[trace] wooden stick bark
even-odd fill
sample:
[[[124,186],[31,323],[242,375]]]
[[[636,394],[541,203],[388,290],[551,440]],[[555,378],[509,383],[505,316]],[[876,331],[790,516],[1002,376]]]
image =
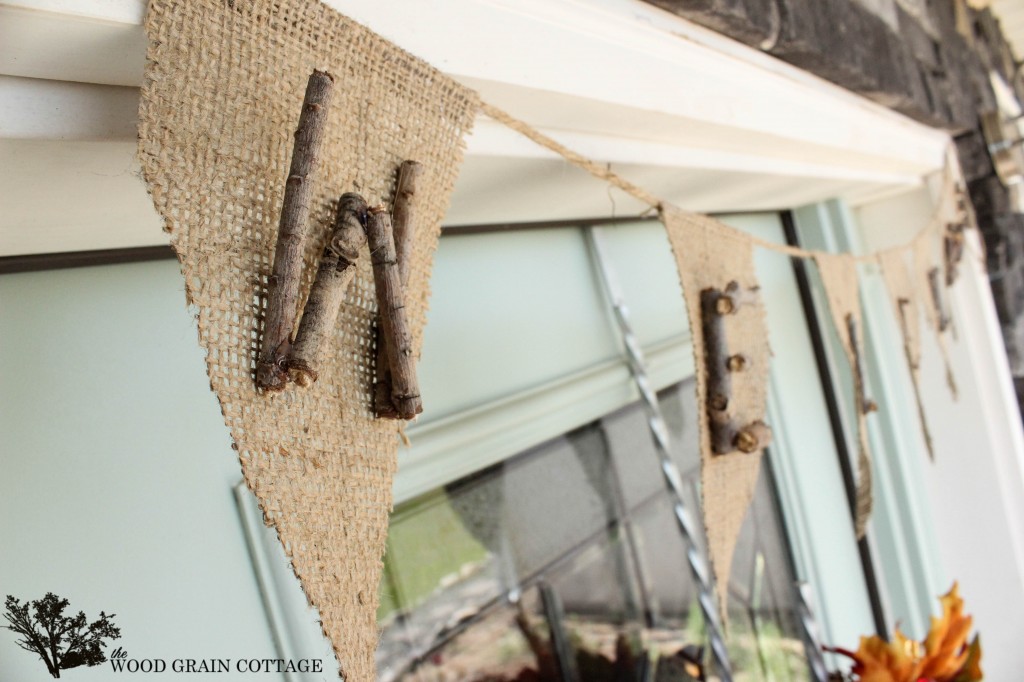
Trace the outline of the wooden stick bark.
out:
[[[905,355],[909,366],[911,370],[916,371],[919,369],[919,359],[914,357],[911,351],[909,340],[911,337],[911,324],[918,325],[919,323],[918,319],[910,319],[908,308],[912,301],[904,296],[897,299],[901,332],[904,343]],[[916,313],[916,309],[911,309]]]
[[[856,322],[853,313],[846,315],[847,332],[853,356],[853,368],[856,399],[859,412],[866,415],[877,410],[877,404],[867,396],[863,359],[858,339]]]
[[[324,353],[334,332],[340,307],[348,287],[355,274],[354,264],[366,240],[367,204],[359,194],[347,193],[340,198],[333,232],[323,252],[314,284],[311,289],[287,363],[290,379],[301,386],[307,387],[316,381]]]
[[[702,324],[705,349],[706,393],[706,409],[709,421],[712,450],[717,454],[725,454],[732,451],[733,431],[729,408],[731,400],[731,373],[727,365],[729,355],[725,335],[724,317],[723,310],[733,310],[732,305],[723,302],[727,295],[718,289],[710,288],[701,291],[701,302]]]
[[[728,347],[724,323],[725,317],[756,301],[756,289],[743,290],[734,280],[728,284],[724,290],[709,288],[701,291],[701,313],[705,352],[706,390],[706,405],[712,450],[716,454],[727,454],[738,449],[744,452],[753,452],[765,446],[770,440],[770,429],[760,421],[740,429],[730,410],[732,398],[731,375],[749,369],[749,359],[741,354],[731,354]]]
[[[324,139],[328,110],[333,94],[333,77],[326,72],[315,70],[309,78],[298,126],[295,132],[291,164],[285,189],[272,274],[269,282],[263,339],[256,370],[257,385],[266,391],[278,391],[284,388],[288,380],[285,364],[289,353],[290,339],[295,324],[302,267],[302,259],[313,193],[313,180],[319,165],[319,153]]]
[[[381,325],[387,350],[388,363],[392,374],[392,402],[399,418],[411,419],[423,411],[415,369],[415,359],[412,346],[412,339],[405,311],[404,294],[397,260],[390,215],[382,205],[370,209],[366,227],[373,268]]]
[[[931,460],[935,460],[933,441],[924,410],[918,374],[919,368],[919,358],[914,357],[909,341],[910,335],[910,324],[920,324],[915,317],[912,321],[909,316],[908,306],[911,304],[911,300],[900,296],[897,300],[901,330],[904,343],[905,358],[912,374],[912,380],[920,424],[928,453]],[[917,309],[912,309],[915,313]]]
[[[946,308],[941,289],[940,274],[939,268],[935,267],[928,271],[928,276],[932,299],[935,310],[938,317],[938,332],[944,332],[949,327],[951,321]]]
[[[734,439],[734,444],[736,448],[745,453],[753,453],[766,447],[771,443],[772,435],[770,427],[761,421],[756,421],[751,424],[738,431]]]
[[[401,279],[403,286],[407,285],[410,270],[416,225],[416,207],[415,198],[418,183],[423,171],[423,166],[419,162],[408,160],[403,162],[399,169],[392,215],[394,237]]]
[[[965,227],[962,223],[955,225],[948,225],[944,238],[944,247],[946,282],[947,288],[954,284],[958,276],[959,265],[963,257],[965,236],[964,233]]]
[[[404,292],[408,285],[409,274],[416,227],[415,216],[415,195],[418,182],[424,168],[419,162],[408,160],[401,164],[398,173],[392,218],[394,238],[401,282]],[[381,325],[378,318],[376,340],[377,358],[376,362],[377,378],[374,388],[374,403],[376,415],[383,418],[399,418],[391,399],[392,383],[390,364],[388,360],[386,342]]]

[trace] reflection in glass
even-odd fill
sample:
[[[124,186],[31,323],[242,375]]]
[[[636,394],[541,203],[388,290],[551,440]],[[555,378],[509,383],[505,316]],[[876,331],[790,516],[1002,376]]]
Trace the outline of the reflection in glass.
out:
[[[497,682],[501,680],[657,681],[713,679],[702,620],[669,496],[663,487],[642,410],[634,405],[405,505],[393,513],[378,617],[382,631],[377,657],[381,680]],[[790,559],[773,494],[770,469],[765,466],[737,549],[728,591],[728,647],[736,680],[788,681],[809,679],[804,651],[798,633]],[[680,384],[659,395],[671,433],[675,458],[685,478],[688,506],[699,506],[699,462],[691,385]]]

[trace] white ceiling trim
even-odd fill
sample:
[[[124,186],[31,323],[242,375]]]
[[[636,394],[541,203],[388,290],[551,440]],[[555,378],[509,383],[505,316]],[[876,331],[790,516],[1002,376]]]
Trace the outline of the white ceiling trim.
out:
[[[762,210],[839,196],[858,201],[918,186],[922,176],[940,167],[949,137],[768,56],[636,0],[448,0],[439,4],[412,0],[328,0],[330,4],[480,92],[484,98],[596,160],[611,163],[628,178],[689,209],[707,211]],[[19,153],[30,153],[24,144],[36,140],[38,154],[55,154],[51,141],[103,141],[117,146],[117,153],[100,154],[111,163],[110,174],[123,173],[134,132],[133,108],[144,63],[143,0],[0,0],[0,76],[0,132],[0,140],[17,141]],[[643,209],[554,159],[551,154],[482,117],[468,143],[467,160],[453,199],[448,224],[594,216]],[[0,255],[81,248],[90,238],[61,242],[39,234],[7,236],[22,229],[8,215],[0,215]],[[0,187],[0,203],[19,202],[24,192],[59,177],[73,183],[76,174],[48,171],[44,156],[37,164],[40,177],[20,176],[12,186]],[[60,201],[44,202],[53,226],[72,219]],[[67,153],[93,154],[93,146],[70,146]],[[153,215],[138,215],[135,223],[152,225]],[[77,162],[94,168],[95,158]],[[145,194],[136,178],[133,192]],[[95,243],[111,241],[96,233]]]

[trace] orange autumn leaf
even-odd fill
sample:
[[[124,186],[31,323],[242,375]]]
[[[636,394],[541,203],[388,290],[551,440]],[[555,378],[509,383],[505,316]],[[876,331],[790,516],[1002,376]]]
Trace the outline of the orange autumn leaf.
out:
[[[828,650],[848,656],[854,660],[852,672],[858,682],[978,682],[982,680],[980,639],[976,636],[969,646],[966,642],[973,619],[963,613],[963,601],[959,594],[958,586],[955,582],[950,591],[939,599],[943,610],[941,617],[932,617],[930,631],[923,642],[912,641],[896,629],[890,643],[877,636],[862,637],[857,652],[837,648]]]
[[[918,643],[908,639],[896,629],[892,642],[887,642],[877,636],[861,637],[859,649],[855,653],[840,649],[829,649],[854,659],[852,671],[860,682],[917,682],[920,665],[918,659]]]
[[[964,665],[968,656],[967,639],[973,619],[963,614],[963,601],[959,594],[958,584],[954,583],[950,591],[940,598],[943,611],[942,617],[931,617],[931,628],[925,640],[925,655],[921,672],[921,677],[942,682],[952,679]]]
[[[953,682],[980,682],[983,678],[983,674],[980,666],[981,654],[980,638],[977,634],[968,649],[968,657],[963,667],[953,680]]]

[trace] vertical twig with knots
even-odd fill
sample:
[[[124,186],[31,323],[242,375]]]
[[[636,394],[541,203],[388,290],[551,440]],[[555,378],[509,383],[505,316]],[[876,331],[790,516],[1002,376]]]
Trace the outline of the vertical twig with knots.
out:
[[[423,171],[423,165],[415,161],[407,160],[401,164],[398,173],[392,217],[394,239],[400,279],[403,290],[408,286],[412,249],[415,240],[416,220],[416,210],[415,198],[418,181]],[[379,317],[376,339],[377,356],[376,360],[377,378],[374,388],[374,409],[378,417],[395,419],[399,417],[392,400],[392,379],[390,363],[388,359],[387,343]]]
[[[297,129],[294,136],[294,145],[289,173],[286,183],[272,273],[269,281],[267,305],[262,343],[256,369],[256,384],[265,391],[282,391],[288,382],[286,362],[290,349],[290,340],[297,314],[304,246],[307,234],[315,176],[319,166],[319,156],[324,138],[329,105],[333,94],[333,77],[325,71],[315,70],[309,78]]]
[[[732,374],[748,371],[749,359],[744,354],[730,352],[725,332],[725,317],[738,313],[741,308],[757,302],[757,289],[743,289],[736,281],[732,281],[722,290],[711,288],[704,289],[700,294],[705,369],[707,380],[705,407],[707,414],[712,451],[719,455],[728,454],[737,450],[746,453],[752,453],[767,446],[771,439],[771,429],[760,420],[742,427],[738,424],[732,410],[733,395]]]
[[[333,233],[324,249],[314,284],[311,289],[287,363],[290,379],[301,386],[307,387],[317,380],[324,353],[334,332],[340,307],[348,287],[355,275],[355,263],[366,240],[367,203],[359,194],[347,193],[340,198]]]
[[[384,206],[377,206],[369,210],[366,228],[372,263],[380,317],[392,379],[391,399],[398,417],[407,421],[423,411],[416,374],[412,338],[406,314],[403,289],[398,265],[390,215]]]

